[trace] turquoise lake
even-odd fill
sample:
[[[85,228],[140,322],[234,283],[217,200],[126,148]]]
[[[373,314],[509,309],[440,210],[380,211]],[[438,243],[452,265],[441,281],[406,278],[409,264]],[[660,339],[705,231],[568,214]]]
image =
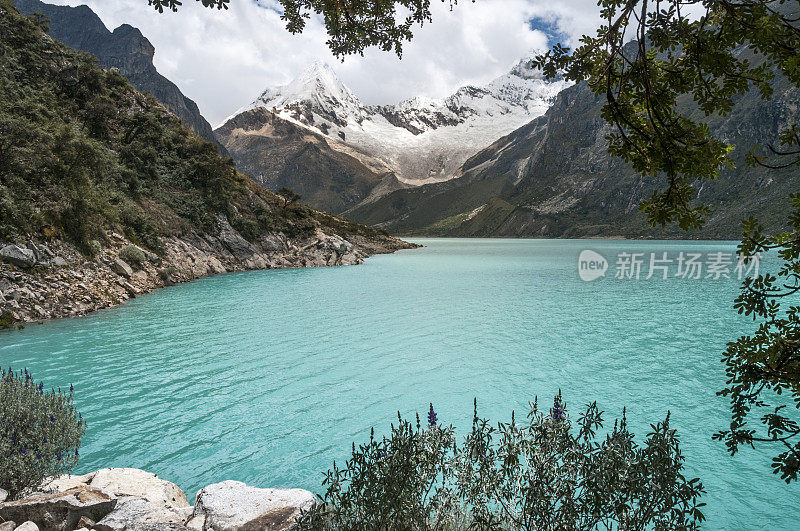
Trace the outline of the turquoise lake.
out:
[[[419,239],[425,248],[370,258],[363,266],[250,272],[224,275],[168,288],[85,318],[55,321],[0,335],[0,365],[27,368],[48,386],[75,386],[77,404],[88,424],[79,472],[122,466],[142,468],[180,485],[192,500],[197,489],[210,483],[234,478],[256,486],[303,487],[320,493],[324,470],[348,456],[351,443],[366,440],[372,427],[385,434],[399,409],[404,415],[424,414],[432,401],[440,421],[466,431],[471,424],[473,396],[478,398],[479,414],[496,421],[510,419],[512,408],[521,416],[535,395],[546,404],[560,388],[574,417],[586,402],[596,400],[612,425],[624,406],[638,439],[670,410],[686,456],[689,476],[699,476],[707,488],[706,529],[796,529],[800,520],[800,487],[788,486],[770,472],[771,450],[744,450],[733,458],[710,435],[729,424],[727,399],[715,395],[725,382],[721,356],[726,343],[754,326],[730,308],[738,287],[737,280],[693,280],[658,274],[645,281],[649,253],[735,252],[735,243],[573,240]],[[578,278],[578,255],[583,249],[592,249],[610,260],[606,277],[587,283]],[[613,278],[618,252],[646,253],[641,280]]]

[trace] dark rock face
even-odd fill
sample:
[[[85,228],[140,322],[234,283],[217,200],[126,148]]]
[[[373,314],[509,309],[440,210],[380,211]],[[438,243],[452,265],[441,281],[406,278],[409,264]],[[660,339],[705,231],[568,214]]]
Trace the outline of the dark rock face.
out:
[[[50,35],[73,48],[91,53],[97,57],[101,65],[107,68],[117,68],[139,91],[149,91],[155,98],[187,124],[198,135],[216,144],[222,155],[227,156],[227,152],[216,139],[210,125],[201,114],[196,103],[184,95],[177,86],[159,73],[153,64],[155,49],[137,28],[124,24],[110,32],[97,15],[87,6],[70,7],[47,4],[38,0],[15,0],[17,9],[24,14],[43,13],[50,21]]]

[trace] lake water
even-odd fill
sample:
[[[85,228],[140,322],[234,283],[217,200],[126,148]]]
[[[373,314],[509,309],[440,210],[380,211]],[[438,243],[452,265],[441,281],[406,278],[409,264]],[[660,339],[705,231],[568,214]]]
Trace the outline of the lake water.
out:
[[[793,529],[800,520],[799,486],[786,486],[770,469],[770,452],[745,450],[732,459],[710,435],[728,424],[727,400],[714,394],[725,383],[721,356],[725,343],[753,326],[730,309],[739,282],[675,278],[675,264],[664,281],[660,273],[645,281],[650,253],[734,252],[734,243],[678,242],[424,239],[425,248],[370,258],[364,266],[251,272],[219,276],[168,288],[85,318],[56,321],[0,335],[0,365],[28,368],[48,386],[76,386],[76,401],[88,423],[79,473],[116,465],[146,469],[180,485],[191,500],[199,487],[230,478],[258,486],[301,487],[320,492],[323,475],[333,460],[346,458],[352,441],[364,441],[373,425],[378,434],[385,433],[398,412],[424,414],[432,401],[441,422],[469,429],[473,397],[478,397],[479,413],[494,420],[509,420],[512,408],[522,415],[536,394],[546,403],[561,388],[573,416],[587,402],[595,399],[611,420],[627,405],[629,419],[640,441],[650,425],[671,410],[692,477],[699,476],[707,487],[706,529]],[[607,277],[586,283],[578,277],[577,257],[583,249],[593,249],[610,260]],[[613,279],[618,252],[645,252],[642,280]]]

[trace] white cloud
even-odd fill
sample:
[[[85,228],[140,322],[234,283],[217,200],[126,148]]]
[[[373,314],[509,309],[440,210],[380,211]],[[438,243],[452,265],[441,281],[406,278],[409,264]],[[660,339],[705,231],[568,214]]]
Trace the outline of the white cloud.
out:
[[[312,17],[302,35],[289,35],[275,8],[275,0],[232,0],[231,9],[224,11],[206,9],[191,0],[185,0],[179,12],[158,14],[143,0],[44,0],[61,5],[88,4],[111,30],[124,22],[139,28],[156,48],[155,64],[160,72],[178,85],[185,94],[196,101],[206,118],[214,125],[254,98],[266,87],[286,83],[315,59],[327,60],[354,91],[367,103],[390,104],[412,96],[444,97],[465,84],[486,82],[506,72],[518,60],[533,50],[546,47],[547,35],[530,28],[529,20],[536,16],[552,21],[558,29],[573,38],[592,29],[598,22],[598,9],[593,0],[562,0],[558,3],[542,0],[492,0],[462,1],[450,11],[448,3],[433,1],[433,23],[416,29],[414,41],[406,44],[402,61],[390,53],[368,50],[364,57],[350,57],[338,64],[327,49],[324,26]]]

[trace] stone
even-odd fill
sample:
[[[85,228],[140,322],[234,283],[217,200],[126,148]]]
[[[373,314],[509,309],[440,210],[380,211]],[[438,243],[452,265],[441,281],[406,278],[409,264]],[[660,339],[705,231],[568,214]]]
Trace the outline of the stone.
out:
[[[161,263],[161,257],[155,253],[145,250],[143,250],[144,253],[146,258],[149,262],[154,264],[157,265]]]
[[[52,479],[41,487],[41,490],[46,493],[50,493],[63,492],[76,487],[83,486],[87,486],[96,473],[91,473],[83,475],[62,475]]]
[[[39,244],[39,248],[44,255],[48,257],[54,257],[55,253],[51,250],[47,244],[41,243],[43,244]]]
[[[50,261],[50,265],[53,267],[64,267],[68,265],[68,264],[67,260],[60,256],[54,256]]]
[[[24,521],[32,521],[43,531],[64,531],[74,529],[81,517],[85,516],[96,521],[100,519],[112,511],[118,500],[110,494],[100,489],[83,485],[70,488],[62,492],[46,493],[36,493],[23,499],[3,503],[0,507],[0,518],[5,520]]]
[[[5,521],[7,522],[0,523],[0,531],[14,531],[17,527],[15,522],[13,521]]]
[[[243,260],[249,257],[255,253],[256,249],[236,231],[233,229],[225,216],[219,215],[218,220],[220,230],[219,237],[220,241],[231,254],[238,260]]]
[[[127,496],[140,497],[157,505],[175,508],[184,508],[190,506],[184,493],[178,486],[168,481],[159,478],[155,474],[132,468],[110,468],[97,471],[90,480],[89,485],[96,488],[102,489],[118,497]]]
[[[107,468],[83,475],[66,475],[60,476],[45,484],[42,488],[48,492],[61,492],[79,486],[88,486],[102,490],[119,498],[124,497],[133,497],[142,498],[156,505],[179,509],[190,507],[184,492],[176,485],[170,482],[159,478],[156,474],[133,468]]]
[[[283,530],[292,528],[301,511],[311,509],[316,503],[315,497],[311,492],[300,489],[267,489],[252,487],[237,481],[225,481],[204,487],[198,492],[192,518],[186,526],[192,525],[194,518],[205,516],[204,529],[216,531]]]
[[[39,531],[39,527],[33,522],[31,521],[26,521],[18,527],[17,527],[15,531]]]
[[[140,497],[124,497],[119,499],[115,509],[94,525],[94,529],[101,531],[128,531],[144,529],[156,525],[172,525],[183,527],[183,523],[190,515],[189,507],[182,509],[169,508]]]
[[[0,248],[0,260],[4,261],[21,268],[32,268],[37,262],[34,252],[29,249],[12,244]]]
[[[227,271],[224,265],[217,258],[213,256],[209,256],[207,262],[208,270],[213,274],[219,274],[226,273]]]
[[[342,254],[348,253],[353,251],[354,247],[352,243],[337,236],[329,236],[327,240],[327,248]]]
[[[268,267],[269,263],[263,255],[255,254],[248,258],[244,262],[244,266],[246,269],[255,270],[265,269]]]
[[[89,518],[85,517],[87,516],[82,516],[78,522],[76,526],[77,529],[83,528],[87,529],[91,529],[95,526],[95,522]]]
[[[8,497],[8,492],[3,489],[0,489],[0,503],[4,502]]]
[[[284,248],[284,244],[278,236],[273,234],[269,234],[261,238],[260,242],[263,249],[267,252],[272,253],[282,251]]]
[[[196,516],[192,516],[186,523],[185,525],[189,531],[205,531],[205,526],[206,518],[204,514],[201,514]]]
[[[133,271],[131,267],[125,261],[120,258],[115,258],[110,265],[111,270],[115,273],[125,278],[129,278],[133,275]]]

